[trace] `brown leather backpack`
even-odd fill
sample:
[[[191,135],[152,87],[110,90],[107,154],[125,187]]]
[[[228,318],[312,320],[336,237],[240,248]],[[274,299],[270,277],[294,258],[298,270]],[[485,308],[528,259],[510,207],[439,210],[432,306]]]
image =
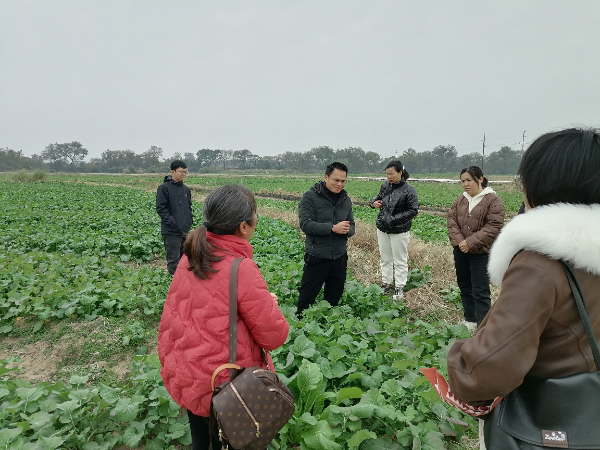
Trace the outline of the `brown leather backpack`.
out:
[[[229,292],[229,343],[230,363],[219,366],[212,375],[211,386],[213,393],[211,400],[209,426],[212,435],[218,426],[218,436],[224,448],[228,445],[235,449],[261,450],[265,448],[292,416],[295,410],[293,395],[277,375],[269,370],[256,366],[244,368],[236,364],[237,334],[237,285],[239,264],[243,258],[236,258],[231,266]],[[230,380],[215,388],[214,383],[217,374],[224,369],[230,369]],[[267,361],[268,368],[267,352],[263,350]]]

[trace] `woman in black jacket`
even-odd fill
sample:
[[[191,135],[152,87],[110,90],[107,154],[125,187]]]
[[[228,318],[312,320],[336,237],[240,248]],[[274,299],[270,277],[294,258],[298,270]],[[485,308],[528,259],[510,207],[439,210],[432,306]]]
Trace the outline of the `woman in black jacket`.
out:
[[[382,287],[387,295],[392,293],[392,283],[395,283],[394,299],[399,300],[403,298],[403,289],[406,284],[408,276],[408,253],[409,233],[412,223],[412,219],[418,214],[418,198],[415,189],[405,181],[410,177],[407,171],[399,160],[391,160],[385,168],[387,180],[382,185],[378,195],[369,202],[370,207],[381,209],[376,221],[379,251],[381,258],[380,262],[382,275]]]

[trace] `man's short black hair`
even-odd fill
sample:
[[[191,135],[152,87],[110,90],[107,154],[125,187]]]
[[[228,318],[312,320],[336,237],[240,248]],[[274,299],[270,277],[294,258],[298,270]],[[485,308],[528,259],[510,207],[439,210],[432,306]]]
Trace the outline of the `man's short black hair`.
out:
[[[171,170],[176,170],[179,168],[187,169],[187,165],[183,161],[179,160],[175,160],[171,162]]]
[[[346,172],[346,176],[348,172],[347,166],[342,163],[338,162],[332,162],[334,163],[329,164],[326,169],[325,175],[330,176],[332,172],[336,169]]]
[[[598,130],[590,129],[583,130],[574,128],[557,132],[547,133],[537,138],[529,147],[523,155],[518,172],[528,202],[531,207],[535,207],[554,203],[595,204],[600,203],[600,138]]]

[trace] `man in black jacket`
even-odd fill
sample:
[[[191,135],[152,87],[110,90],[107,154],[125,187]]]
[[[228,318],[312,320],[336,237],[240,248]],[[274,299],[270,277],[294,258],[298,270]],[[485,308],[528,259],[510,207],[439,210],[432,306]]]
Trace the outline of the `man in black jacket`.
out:
[[[161,219],[161,228],[166,254],[168,272],[173,276],[180,259],[183,254],[183,244],[192,225],[193,219],[191,196],[191,190],[182,183],[187,175],[187,165],[182,161],[176,160],[171,163],[171,175],[165,176],[164,183],[158,187],[156,201],[156,210]]]
[[[335,162],[327,166],[324,181],[315,184],[310,190],[305,193],[299,203],[298,211],[300,228],[306,235],[305,246],[304,271],[299,291],[299,297],[297,307],[297,314],[301,316],[303,310],[313,304],[324,283],[324,298],[333,306],[337,305],[343,293],[346,276],[347,262],[347,239],[355,234],[355,225],[353,217],[351,200],[344,189],[347,179],[347,168],[343,163]]]

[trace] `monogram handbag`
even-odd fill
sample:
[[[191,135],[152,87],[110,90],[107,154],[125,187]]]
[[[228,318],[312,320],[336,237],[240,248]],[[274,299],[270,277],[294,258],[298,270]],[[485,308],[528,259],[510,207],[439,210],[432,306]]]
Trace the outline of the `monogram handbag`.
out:
[[[484,440],[487,450],[528,450],[552,448],[562,448],[586,450],[600,449],[600,371],[575,374],[557,379],[540,379],[528,376],[521,385],[504,398],[492,412],[486,416],[484,426]],[[596,367],[600,369],[600,352],[586,312],[580,289],[574,274],[570,267],[562,262],[591,346]]]
[[[235,449],[261,450],[265,448],[291,417],[295,410],[293,394],[275,373],[258,366],[247,368],[236,365],[237,331],[237,292],[238,270],[242,258],[236,258],[231,266],[229,290],[229,363],[219,366],[212,375],[211,386],[213,393],[210,406],[209,427],[211,434],[218,428],[219,439],[224,448],[228,445]],[[217,374],[223,369],[230,369],[230,381],[225,382],[215,388],[214,384]],[[268,362],[266,351],[263,351],[265,358]]]

